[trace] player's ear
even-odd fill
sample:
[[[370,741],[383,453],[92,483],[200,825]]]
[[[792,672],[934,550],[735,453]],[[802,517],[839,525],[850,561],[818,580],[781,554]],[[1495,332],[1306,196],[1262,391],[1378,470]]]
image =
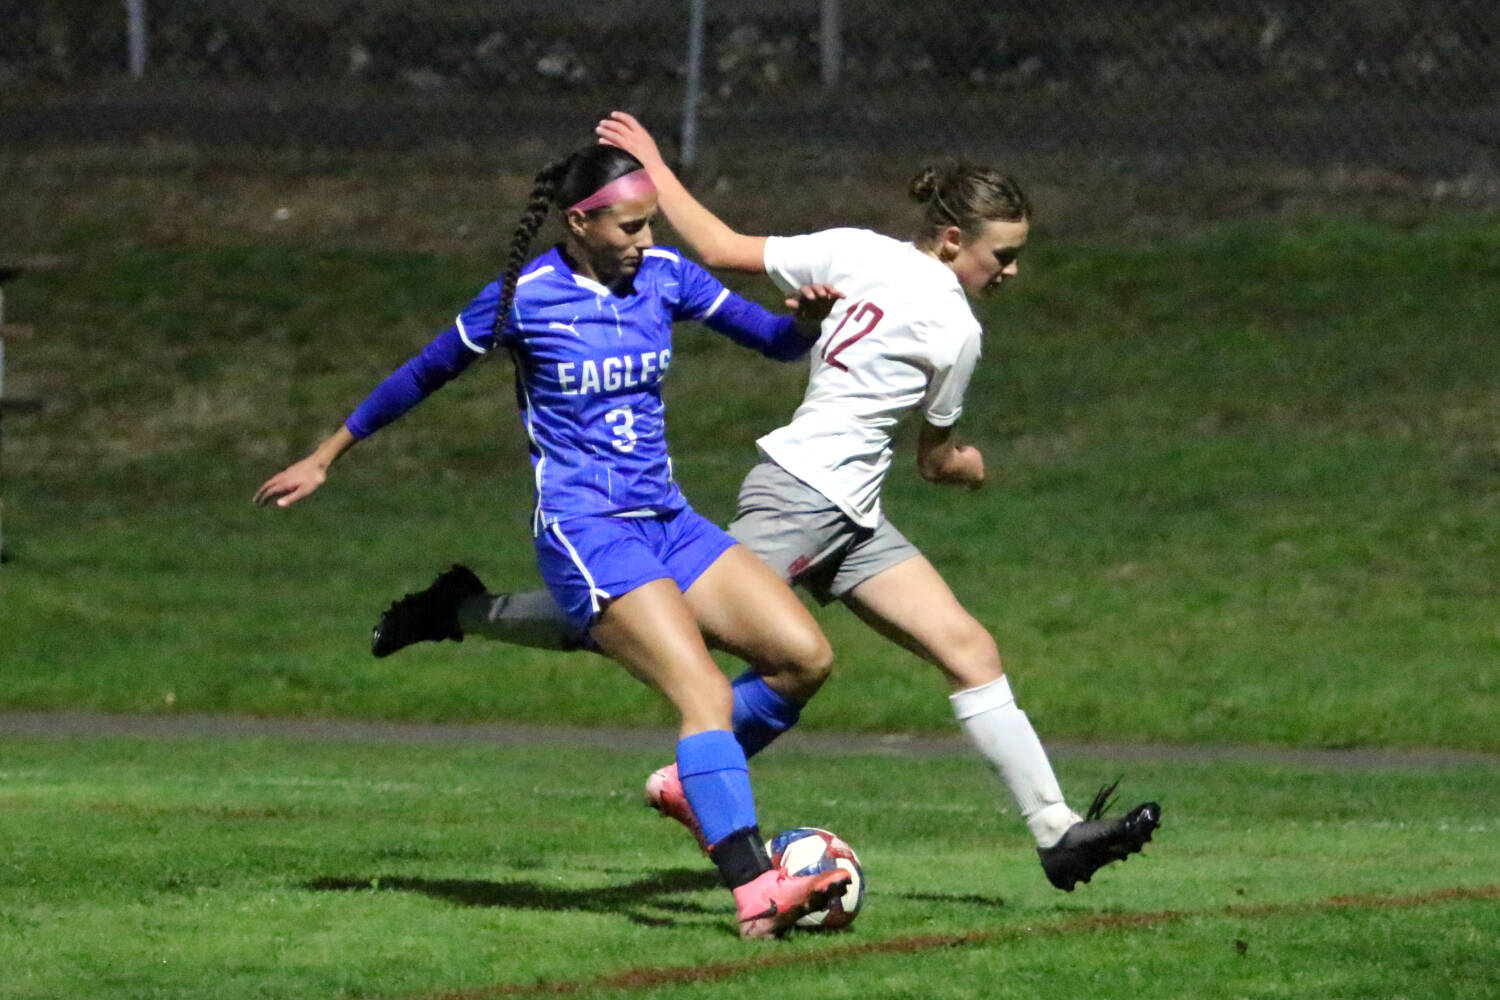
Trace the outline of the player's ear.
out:
[[[588,220],[587,214],[581,211],[568,211],[565,217],[565,223],[570,233],[580,238],[584,236],[586,231]]]
[[[938,258],[946,263],[955,259],[962,248],[963,242],[963,230],[957,226],[948,226],[939,234],[938,249]]]

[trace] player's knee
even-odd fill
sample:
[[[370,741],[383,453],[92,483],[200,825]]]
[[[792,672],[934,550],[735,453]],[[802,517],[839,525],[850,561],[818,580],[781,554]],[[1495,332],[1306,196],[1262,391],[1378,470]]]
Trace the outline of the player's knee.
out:
[[[804,701],[815,693],[830,676],[834,660],[834,654],[831,646],[820,630],[812,627],[784,637],[783,660],[778,671],[791,691],[799,700]]]
[[[966,616],[964,620],[955,624],[944,637],[942,648],[938,653],[941,664],[957,685],[963,688],[977,686],[998,679],[1003,672],[997,645],[989,632],[976,620]]]

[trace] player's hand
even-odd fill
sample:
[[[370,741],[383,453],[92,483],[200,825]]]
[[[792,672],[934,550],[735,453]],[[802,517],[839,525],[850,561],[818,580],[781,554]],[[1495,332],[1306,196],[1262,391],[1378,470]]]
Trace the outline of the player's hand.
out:
[[[256,492],[253,499],[257,505],[264,506],[274,502],[277,507],[287,507],[318,489],[326,479],[327,466],[316,459],[309,457],[291,465],[262,484]]]
[[[652,136],[635,117],[626,112],[616,110],[598,123],[595,130],[601,144],[615,146],[631,154],[649,170],[665,167],[665,163]]]
[[[793,310],[800,325],[816,329],[831,312],[835,303],[843,297],[843,293],[829,285],[821,284],[800,285],[795,296],[786,298],[785,304],[788,309]]]

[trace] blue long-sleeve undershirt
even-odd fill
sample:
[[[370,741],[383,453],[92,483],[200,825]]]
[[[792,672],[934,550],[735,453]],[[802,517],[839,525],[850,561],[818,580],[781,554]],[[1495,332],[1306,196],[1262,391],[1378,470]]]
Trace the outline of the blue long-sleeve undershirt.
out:
[[[450,326],[417,355],[406,362],[378,385],[347,419],[344,425],[356,439],[362,439],[395,420],[468,368],[480,356],[464,343],[456,326]]]
[[[816,338],[816,331],[811,331],[811,337],[801,331],[794,316],[774,314],[730,291],[715,313],[701,322],[737,343],[778,361],[792,361],[806,355]]]
[[[456,326],[451,326],[384,380],[345,420],[345,426],[356,439],[363,439],[401,416],[464,371],[480,356],[465,343]],[[730,291],[714,311],[699,321],[735,342],[775,360],[790,361],[805,356],[814,341],[802,333],[794,317],[774,314]]]

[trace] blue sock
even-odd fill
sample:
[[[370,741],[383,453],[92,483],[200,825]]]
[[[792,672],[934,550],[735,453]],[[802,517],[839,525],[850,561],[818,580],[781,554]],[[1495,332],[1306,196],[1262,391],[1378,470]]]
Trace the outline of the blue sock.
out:
[[[757,820],[745,754],[732,732],[725,730],[709,730],[679,740],[676,753],[679,781],[710,848],[735,832],[755,828]]]
[[[733,681],[733,730],[747,758],[753,756],[794,725],[800,717],[800,706],[790,701],[767,685],[763,679],[752,670],[748,670]]]

